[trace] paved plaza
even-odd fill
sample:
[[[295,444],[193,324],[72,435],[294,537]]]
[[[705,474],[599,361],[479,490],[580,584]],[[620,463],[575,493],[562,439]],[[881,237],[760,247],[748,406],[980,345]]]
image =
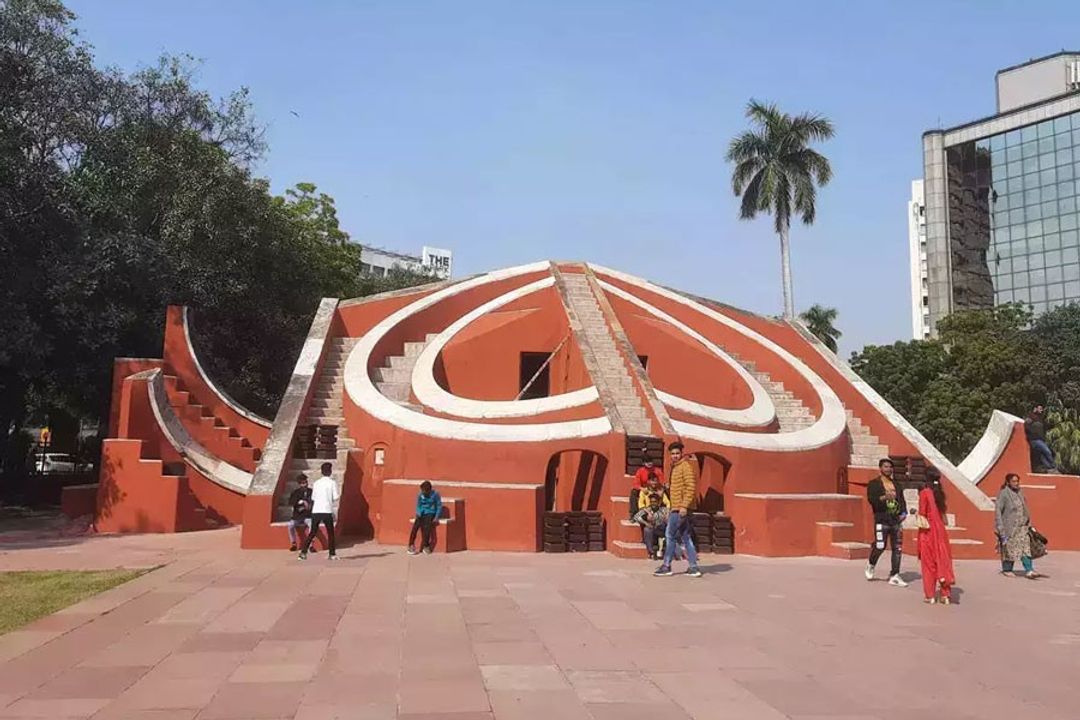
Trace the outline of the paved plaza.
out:
[[[163,566],[151,573],[0,638],[0,717],[177,720],[231,718],[458,720],[558,718],[562,720],[740,719],[1076,718],[1080,704],[1080,554],[1053,554],[1040,567],[1051,576],[1038,582],[1000,578],[991,562],[958,562],[959,602],[953,607],[925,606],[918,585],[903,590],[863,580],[861,563],[832,560],[705,556],[705,578],[652,578],[649,562],[621,560],[607,554],[559,555],[481,553],[408,557],[401,549],[362,544],[346,548],[332,565],[322,552],[301,564],[289,552],[240,551],[236,529],[178,535],[71,538],[0,545],[0,569]]]

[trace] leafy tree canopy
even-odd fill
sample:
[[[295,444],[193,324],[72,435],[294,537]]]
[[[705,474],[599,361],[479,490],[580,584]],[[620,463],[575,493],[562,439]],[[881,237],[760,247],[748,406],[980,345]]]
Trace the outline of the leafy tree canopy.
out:
[[[1061,410],[1080,411],[1080,308],[1074,306],[1059,307],[1035,319],[1028,307],[1012,303],[987,310],[958,312],[946,318],[938,325],[938,340],[899,342],[889,346],[869,346],[852,356],[851,366],[953,461],[962,460],[981,436],[994,408],[1023,417],[1039,402]],[[1061,439],[1072,435],[1062,430]]]
[[[251,176],[251,168],[267,149],[245,88],[217,100],[197,86],[197,63],[187,56],[167,56],[132,75],[96,66],[91,47],[79,38],[72,14],[57,0],[0,0],[0,458],[10,471],[23,461],[7,448],[20,426],[59,412],[92,419],[106,417],[112,358],[119,356],[160,356],[165,305],[186,303],[195,309],[195,341],[207,363],[233,396],[256,411],[272,416],[320,297],[347,297],[425,282],[428,277],[398,271],[374,284],[360,275],[360,249],[339,226],[333,198],[306,182],[274,197],[266,180]]]

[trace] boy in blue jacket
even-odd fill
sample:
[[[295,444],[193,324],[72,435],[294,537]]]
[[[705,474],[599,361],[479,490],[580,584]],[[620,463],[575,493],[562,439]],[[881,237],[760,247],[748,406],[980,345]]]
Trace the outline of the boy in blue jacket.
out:
[[[438,492],[433,490],[431,482],[425,480],[421,484],[416,504],[415,516],[409,539],[408,555],[416,555],[415,541],[417,533],[422,530],[422,551],[426,554],[430,554],[434,547],[434,526],[441,514],[442,506],[441,498]]]

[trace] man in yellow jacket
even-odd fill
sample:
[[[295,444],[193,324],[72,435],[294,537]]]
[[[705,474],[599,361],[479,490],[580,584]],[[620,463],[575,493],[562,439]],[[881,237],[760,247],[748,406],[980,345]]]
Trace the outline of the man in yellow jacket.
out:
[[[653,574],[659,577],[673,575],[671,567],[676,547],[681,544],[685,546],[689,565],[687,575],[694,577],[701,577],[696,550],[690,530],[690,514],[697,502],[697,471],[693,458],[684,454],[683,443],[675,441],[668,447],[672,464],[669,477],[670,485],[669,493],[671,509],[666,530],[664,554],[662,564]]]

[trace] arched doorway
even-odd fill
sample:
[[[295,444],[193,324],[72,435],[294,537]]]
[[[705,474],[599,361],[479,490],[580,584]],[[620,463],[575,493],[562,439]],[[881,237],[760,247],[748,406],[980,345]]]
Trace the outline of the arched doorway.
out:
[[[709,453],[695,452],[694,456],[697,462],[699,474],[698,488],[699,496],[699,511],[713,514],[724,511],[724,490],[727,475],[732,464],[720,455]]]
[[[590,511],[601,509],[604,491],[604,482],[608,464],[607,457],[595,452],[586,450],[568,450],[553,454],[548,463],[545,478],[544,510],[551,512]]]

